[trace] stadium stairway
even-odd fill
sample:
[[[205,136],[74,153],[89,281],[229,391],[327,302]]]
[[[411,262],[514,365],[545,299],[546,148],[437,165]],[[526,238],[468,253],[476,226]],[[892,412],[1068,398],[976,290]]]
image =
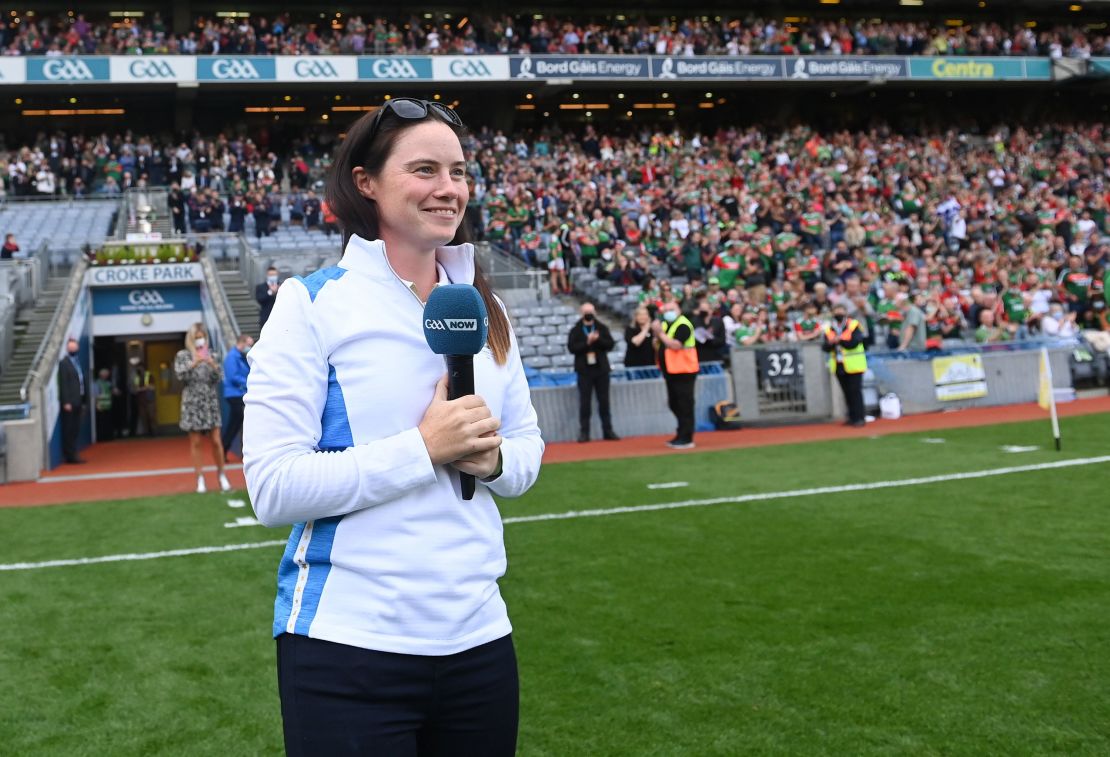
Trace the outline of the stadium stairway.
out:
[[[257,340],[259,336],[259,307],[255,299],[253,288],[243,282],[238,269],[233,270],[220,270],[219,279],[237,324],[241,332],[248,334]]]
[[[20,389],[32,367],[32,363],[52,321],[54,313],[68,283],[69,276],[48,277],[40,296],[33,307],[27,307],[17,313],[14,329],[15,344],[11,360],[3,367],[0,376],[0,405],[18,404],[23,401],[20,397]]]

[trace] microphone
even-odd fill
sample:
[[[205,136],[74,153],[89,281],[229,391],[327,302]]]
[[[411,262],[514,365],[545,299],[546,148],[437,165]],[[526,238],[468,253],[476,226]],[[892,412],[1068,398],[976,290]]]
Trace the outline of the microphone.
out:
[[[481,351],[485,345],[488,331],[488,314],[482,297],[475,287],[463,283],[434,287],[424,309],[424,335],[433,353],[444,355],[448,374],[448,400],[474,394],[473,356]],[[474,475],[460,473],[462,499],[471,500],[475,490]]]

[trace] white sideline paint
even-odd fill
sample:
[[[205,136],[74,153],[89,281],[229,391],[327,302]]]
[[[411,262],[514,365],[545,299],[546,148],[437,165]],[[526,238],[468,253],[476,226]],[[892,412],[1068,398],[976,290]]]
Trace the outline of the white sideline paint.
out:
[[[228,545],[163,551],[159,552],[111,555],[98,557],[57,560],[33,563],[0,564],[0,571],[27,570],[52,567],[61,567],[102,563],[151,560],[160,558],[229,552],[285,545],[287,540],[272,540],[267,541]]]
[[[243,508],[246,506],[246,501],[242,499],[227,499],[227,505],[231,508],[236,508],[234,509]]]
[[[1036,451],[1040,449],[1040,446],[1034,445],[1030,446],[1010,445],[1002,445],[999,450],[1008,453],[1022,453]]]
[[[664,489],[681,488],[689,486],[689,482],[679,481],[674,482],[670,482],[650,484],[647,485],[647,489],[652,490]]]
[[[946,442],[946,440],[942,438],[933,438],[928,437],[920,439],[922,443],[931,444],[942,444]]]
[[[84,474],[57,476],[39,479],[36,483],[41,484],[48,484],[81,481],[106,480],[126,478],[146,477],[192,473],[196,472],[193,467],[183,467],[179,468],[173,468],[149,470],[123,471],[107,473]],[[242,469],[242,464],[229,464],[224,466],[225,470],[235,470]],[[218,470],[214,464],[202,467],[203,472],[212,472]]]
[[[255,526],[263,525],[254,518],[249,516],[247,517],[239,517],[233,522],[225,523],[224,528],[231,528]]]
[[[804,497],[818,495],[908,487],[955,481],[979,479],[1029,472],[1110,463],[1110,456],[1088,457],[1053,462],[905,479],[760,493],[747,495],[644,505],[505,518],[502,522],[507,525],[542,521],[563,520],[724,504],[732,504]],[[140,554],[128,554],[27,563],[0,564],[0,571],[31,570],[42,568],[157,559],[161,558],[236,551],[286,545],[286,540],[272,540],[244,544],[182,549]]]

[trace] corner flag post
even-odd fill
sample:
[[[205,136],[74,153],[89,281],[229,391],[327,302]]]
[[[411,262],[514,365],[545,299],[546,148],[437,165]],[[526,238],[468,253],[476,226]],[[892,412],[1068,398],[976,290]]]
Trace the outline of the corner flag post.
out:
[[[1061,451],[1061,443],[1054,389],[1052,380],[1051,367],[1046,347],[1041,347],[1041,353],[1039,379],[1038,404],[1043,409],[1048,410],[1050,414],[1056,451]]]

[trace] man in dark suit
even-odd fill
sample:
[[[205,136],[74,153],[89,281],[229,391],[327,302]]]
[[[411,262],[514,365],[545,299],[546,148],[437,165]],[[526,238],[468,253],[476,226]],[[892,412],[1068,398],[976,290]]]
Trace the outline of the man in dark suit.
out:
[[[61,407],[61,427],[63,455],[65,462],[77,464],[86,462],[77,456],[77,439],[80,427],[81,414],[86,394],[86,382],[78,358],[79,345],[76,339],[70,338],[67,343],[67,355],[60,360],[58,373],[59,381],[59,399]]]
[[[609,400],[610,370],[607,354],[614,346],[614,341],[609,329],[605,324],[597,320],[594,305],[587,302],[580,309],[581,318],[573,325],[568,336],[568,350],[574,355],[579,397],[580,442],[589,442],[592,407],[592,394],[596,392],[598,399],[598,408],[603,430],[603,439],[616,441],[620,438],[613,430],[610,413]]]
[[[280,284],[278,270],[272,266],[267,269],[266,281],[256,286],[256,300],[260,306],[259,323],[260,330],[263,328],[271,313]]]

